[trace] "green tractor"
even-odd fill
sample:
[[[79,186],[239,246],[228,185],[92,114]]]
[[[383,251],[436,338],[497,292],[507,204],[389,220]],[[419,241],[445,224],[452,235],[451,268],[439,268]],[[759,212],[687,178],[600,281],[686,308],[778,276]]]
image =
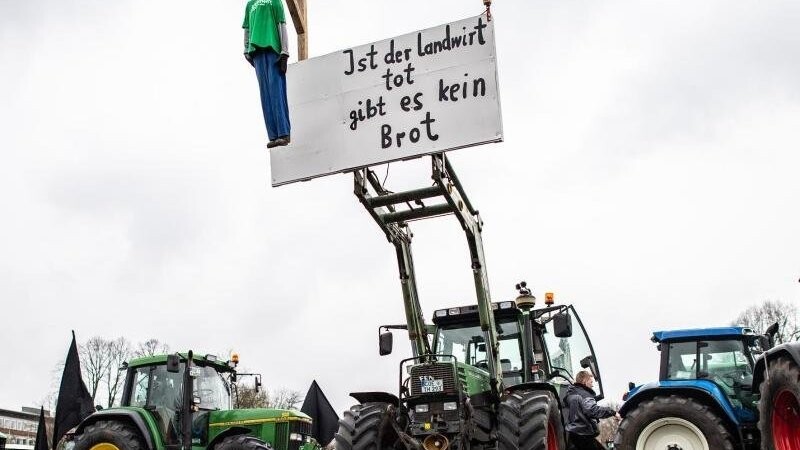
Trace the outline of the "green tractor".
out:
[[[74,430],[74,450],[315,450],[320,447],[311,436],[312,419],[299,411],[272,409],[232,409],[232,390],[235,390],[237,356],[227,363],[211,355],[199,356],[190,352],[133,359],[124,368],[126,376],[121,406],[98,411],[89,416]]]
[[[355,173],[356,193],[396,249],[406,314],[406,324],[381,326],[379,330],[379,351],[384,356],[392,351],[392,329],[407,329],[413,356],[400,362],[398,395],[384,392],[359,392],[351,394],[359,403],[344,413],[336,438],[337,450],[448,450],[484,449],[489,450],[565,450],[566,444],[560,389],[570,383],[573,373],[582,368],[591,369],[598,381],[600,376],[590,342],[573,306],[554,306],[549,294],[544,308],[535,309],[535,299],[523,281],[518,285],[519,295],[515,301],[491,303],[481,238],[482,221],[467,198],[452,168],[443,155],[433,155],[433,186],[396,194],[384,189],[374,172],[364,169]],[[437,310],[434,314],[432,326],[425,323],[418,298],[410,246],[412,236],[406,221],[454,213],[467,236],[478,304]],[[426,205],[422,200],[443,197],[445,203]],[[400,211],[401,204],[417,206]]]

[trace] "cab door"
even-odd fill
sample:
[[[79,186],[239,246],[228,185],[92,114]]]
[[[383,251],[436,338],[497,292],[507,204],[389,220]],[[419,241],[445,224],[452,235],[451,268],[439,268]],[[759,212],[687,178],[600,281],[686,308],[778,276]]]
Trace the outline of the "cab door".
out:
[[[546,315],[537,316],[539,323],[544,323],[543,339],[545,343],[547,363],[550,371],[549,375],[558,374],[550,380],[565,387],[574,380],[576,373],[581,370],[588,370],[595,376],[595,383],[594,388],[597,400],[603,399],[604,395],[599,367],[591,342],[586,330],[573,306],[569,305],[559,308]]]

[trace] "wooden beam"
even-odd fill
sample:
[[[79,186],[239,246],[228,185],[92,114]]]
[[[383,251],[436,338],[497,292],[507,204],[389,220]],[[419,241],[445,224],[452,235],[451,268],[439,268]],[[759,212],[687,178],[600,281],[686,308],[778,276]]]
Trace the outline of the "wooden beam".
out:
[[[286,0],[298,39],[298,60],[305,60],[308,56],[308,34],[307,15],[306,0]]]

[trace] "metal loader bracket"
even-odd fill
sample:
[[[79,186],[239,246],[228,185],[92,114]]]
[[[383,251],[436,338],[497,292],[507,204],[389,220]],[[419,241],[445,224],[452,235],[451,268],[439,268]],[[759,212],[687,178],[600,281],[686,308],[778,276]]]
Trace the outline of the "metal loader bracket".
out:
[[[487,359],[493,393],[497,394],[502,391],[502,372],[497,360],[498,342],[491,301],[481,235],[483,224],[478,211],[473,207],[452,167],[444,154],[431,155],[433,186],[394,193],[384,187],[373,170],[366,168],[354,171],[354,193],[383,231],[396,250],[409,334],[414,356],[432,355],[417,292],[411,249],[412,234],[407,222],[452,214],[457,218],[466,236],[470,253],[481,327],[487,346]],[[431,201],[429,205],[422,200]]]

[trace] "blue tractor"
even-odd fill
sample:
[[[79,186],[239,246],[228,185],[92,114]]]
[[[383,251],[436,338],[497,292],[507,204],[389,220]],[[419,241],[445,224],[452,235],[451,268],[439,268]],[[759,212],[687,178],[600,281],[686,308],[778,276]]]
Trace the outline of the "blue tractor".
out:
[[[758,425],[758,388],[754,389],[754,367],[766,349],[772,346],[772,335],[775,330],[769,330],[766,335],[759,335],[744,327],[724,327],[654,332],[652,341],[657,343],[661,358],[659,381],[637,386],[631,385],[620,412],[623,417],[615,441],[615,450],[756,450],[760,448],[760,435]]]

